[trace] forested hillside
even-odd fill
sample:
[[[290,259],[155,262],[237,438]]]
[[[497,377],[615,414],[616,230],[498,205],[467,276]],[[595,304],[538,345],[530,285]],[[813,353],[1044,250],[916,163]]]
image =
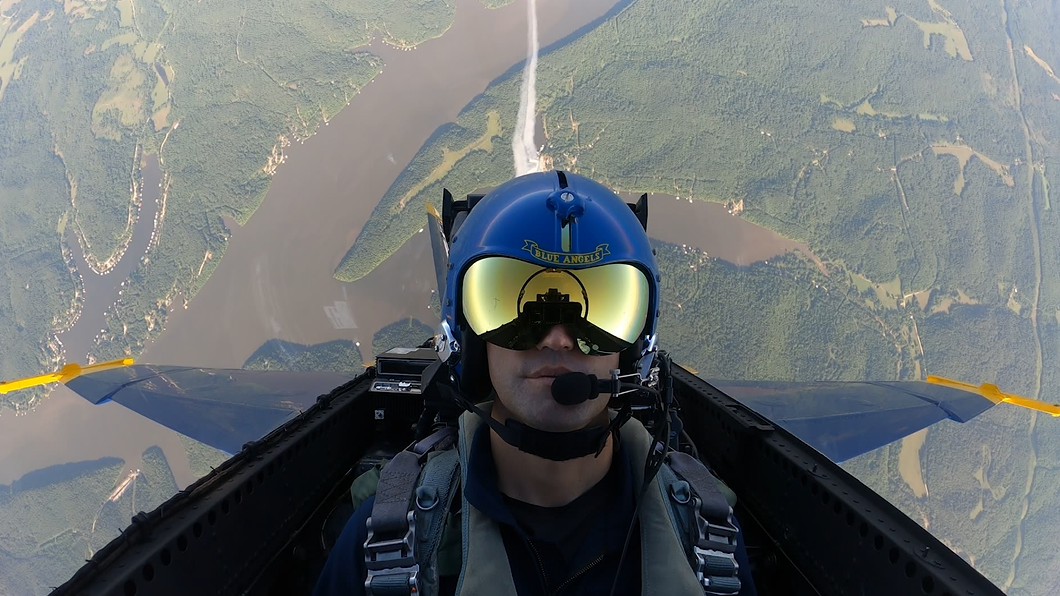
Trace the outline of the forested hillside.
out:
[[[0,536],[4,537],[0,550],[0,593],[23,596],[48,594],[52,588],[66,581],[92,554],[119,534],[138,511],[151,511],[174,494],[177,488],[167,461],[159,448],[153,447],[144,452],[138,466],[130,470],[121,459],[111,458],[58,465],[29,473],[8,486],[0,486]]]

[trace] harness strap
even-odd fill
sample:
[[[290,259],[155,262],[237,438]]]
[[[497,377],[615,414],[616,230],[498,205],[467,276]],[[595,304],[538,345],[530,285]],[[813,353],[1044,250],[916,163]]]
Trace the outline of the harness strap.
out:
[[[692,550],[690,562],[707,595],[733,595],[740,591],[741,585],[738,575],[739,567],[735,559],[738,531],[732,519],[732,508],[708,469],[703,463],[684,453],[675,451],[669,454],[669,467],[683,480],[671,486],[671,499],[689,509],[690,518],[695,521],[690,526]]]
[[[416,509],[409,507],[422,467],[430,452],[451,446],[456,439],[457,429],[446,426],[398,454],[381,470],[371,516],[367,519],[368,537],[364,545],[365,561],[368,572],[365,586],[367,595],[384,596],[410,595],[418,592],[418,576],[420,567],[416,560]],[[430,499],[426,493],[422,499]]]
[[[428,557],[435,556],[439,548],[445,527],[448,512],[451,506],[459,485],[456,476],[459,465],[459,455],[456,449],[449,449],[435,455],[431,460],[431,465],[427,466],[421,484],[416,490],[416,508],[423,514],[419,542],[419,550],[418,559],[424,563]]]
[[[395,456],[381,471],[375,505],[367,523],[369,532],[364,547],[368,575],[365,585],[367,594],[377,596],[426,596],[436,594],[438,589],[438,551],[445,532],[447,515],[459,490],[460,452],[450,448],[456,438],[456,429],[446,427]],[[729,498],[704,464],[681,452],[670,452],[667,464],[660,469],[659,488],[671,522],[684,549],[696,579],[706,595],[732,596],[741,589],[735,553],[739,533],[733,522]],[[468,528],[462,528],[462,540],[466,548]]]

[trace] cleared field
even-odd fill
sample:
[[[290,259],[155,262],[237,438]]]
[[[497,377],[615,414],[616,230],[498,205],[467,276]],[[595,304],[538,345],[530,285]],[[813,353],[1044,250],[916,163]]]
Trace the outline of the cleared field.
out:
[[[142,123],[145,119],[145,100],[143,90],[146,79],[131,56],[124,54],[117,59],[112,67],[108,81],[110,86],[101,96],[93,108],[93,119],[92,126],[93,132],[97,137],[121,140],[122,133],[119,127],[132,128]],[[112,116],[114,112],[118,113],[116,119]]]
[[[853,133],[856,129],[855,123],[852,119],[844,118],[836,116],[838,117],[833,118],[832,125],[833,129],[843,132]]]
[[[25,34],[37,21],[40,14],[36,12],[20,24],[13,19],[0,19],[0,100],[2,100],[5,91],[10,81],[20,77],[25,57],[19,60],[15,59],[15,50],[21,39]]]
[[[959,144],[942,143],[932,145],[931,147],[936,156],[941,155],[951,155],[957,158],[959,167],[959,173],[954,185],[954,194],[961,195],[965,185],[965,167],[973,155],[999,175],[1007,186],[1014,187],[1015,182],[1007,167],[987,157],[968,146]]]

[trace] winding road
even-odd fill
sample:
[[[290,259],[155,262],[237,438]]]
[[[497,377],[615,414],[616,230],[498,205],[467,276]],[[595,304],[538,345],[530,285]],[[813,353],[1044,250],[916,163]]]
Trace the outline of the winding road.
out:
[[[1033,184],[1035,172],[1030,130],[1023,110],[1021,85],[1019,81],[1008,11],[1008,0],[1001,0],[1002,16],[1002,24],[1006,32],[1010,66],[1012,73],[1016,102],[1016,107],[1019,114],[1025,141],[1025,160],[1027,176],[1028,210],[1032,222],[1031,235],[1035,264],[1035,283],[1030,315],[1034,332],[1036,351],[1036,373],[1034,379],[1034,389],[1030,396],[1034,399],[1040,399],[1043,368],[1043,361],[1041,340],[1037,317],[1038,313],[1042,275],[1042,263],[1040,243],[1040,223],[1034,195]],[[1037,450],[1035,432],[1037,413],[1032,411],[1028,433],[1031,451],[1023,506],[1017,531],[1017,540],[1009,573],[1002,590],[1008,591],[1014,582],[1022,549],[1023,530],[1030,504],[1030,494],[1033,487],[1037,462]]]

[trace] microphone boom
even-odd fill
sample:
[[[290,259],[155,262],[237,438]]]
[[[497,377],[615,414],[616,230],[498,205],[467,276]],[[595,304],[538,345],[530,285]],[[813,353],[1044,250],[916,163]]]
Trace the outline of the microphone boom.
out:
[[[600,392],[599,381],[595,375],[578,372],[570,372],[555,377],[551,387],[552,395],[556,402],[562,405],[574,406],[598,397]]]
[[[616,393],[614,380],[600,380],[596,375],[577,372],[570,372],[555,377],[552,386],[552,395],[555,400],[562,405],[577,405],[591,399],[595,399],[602,393],[610,396]]]

